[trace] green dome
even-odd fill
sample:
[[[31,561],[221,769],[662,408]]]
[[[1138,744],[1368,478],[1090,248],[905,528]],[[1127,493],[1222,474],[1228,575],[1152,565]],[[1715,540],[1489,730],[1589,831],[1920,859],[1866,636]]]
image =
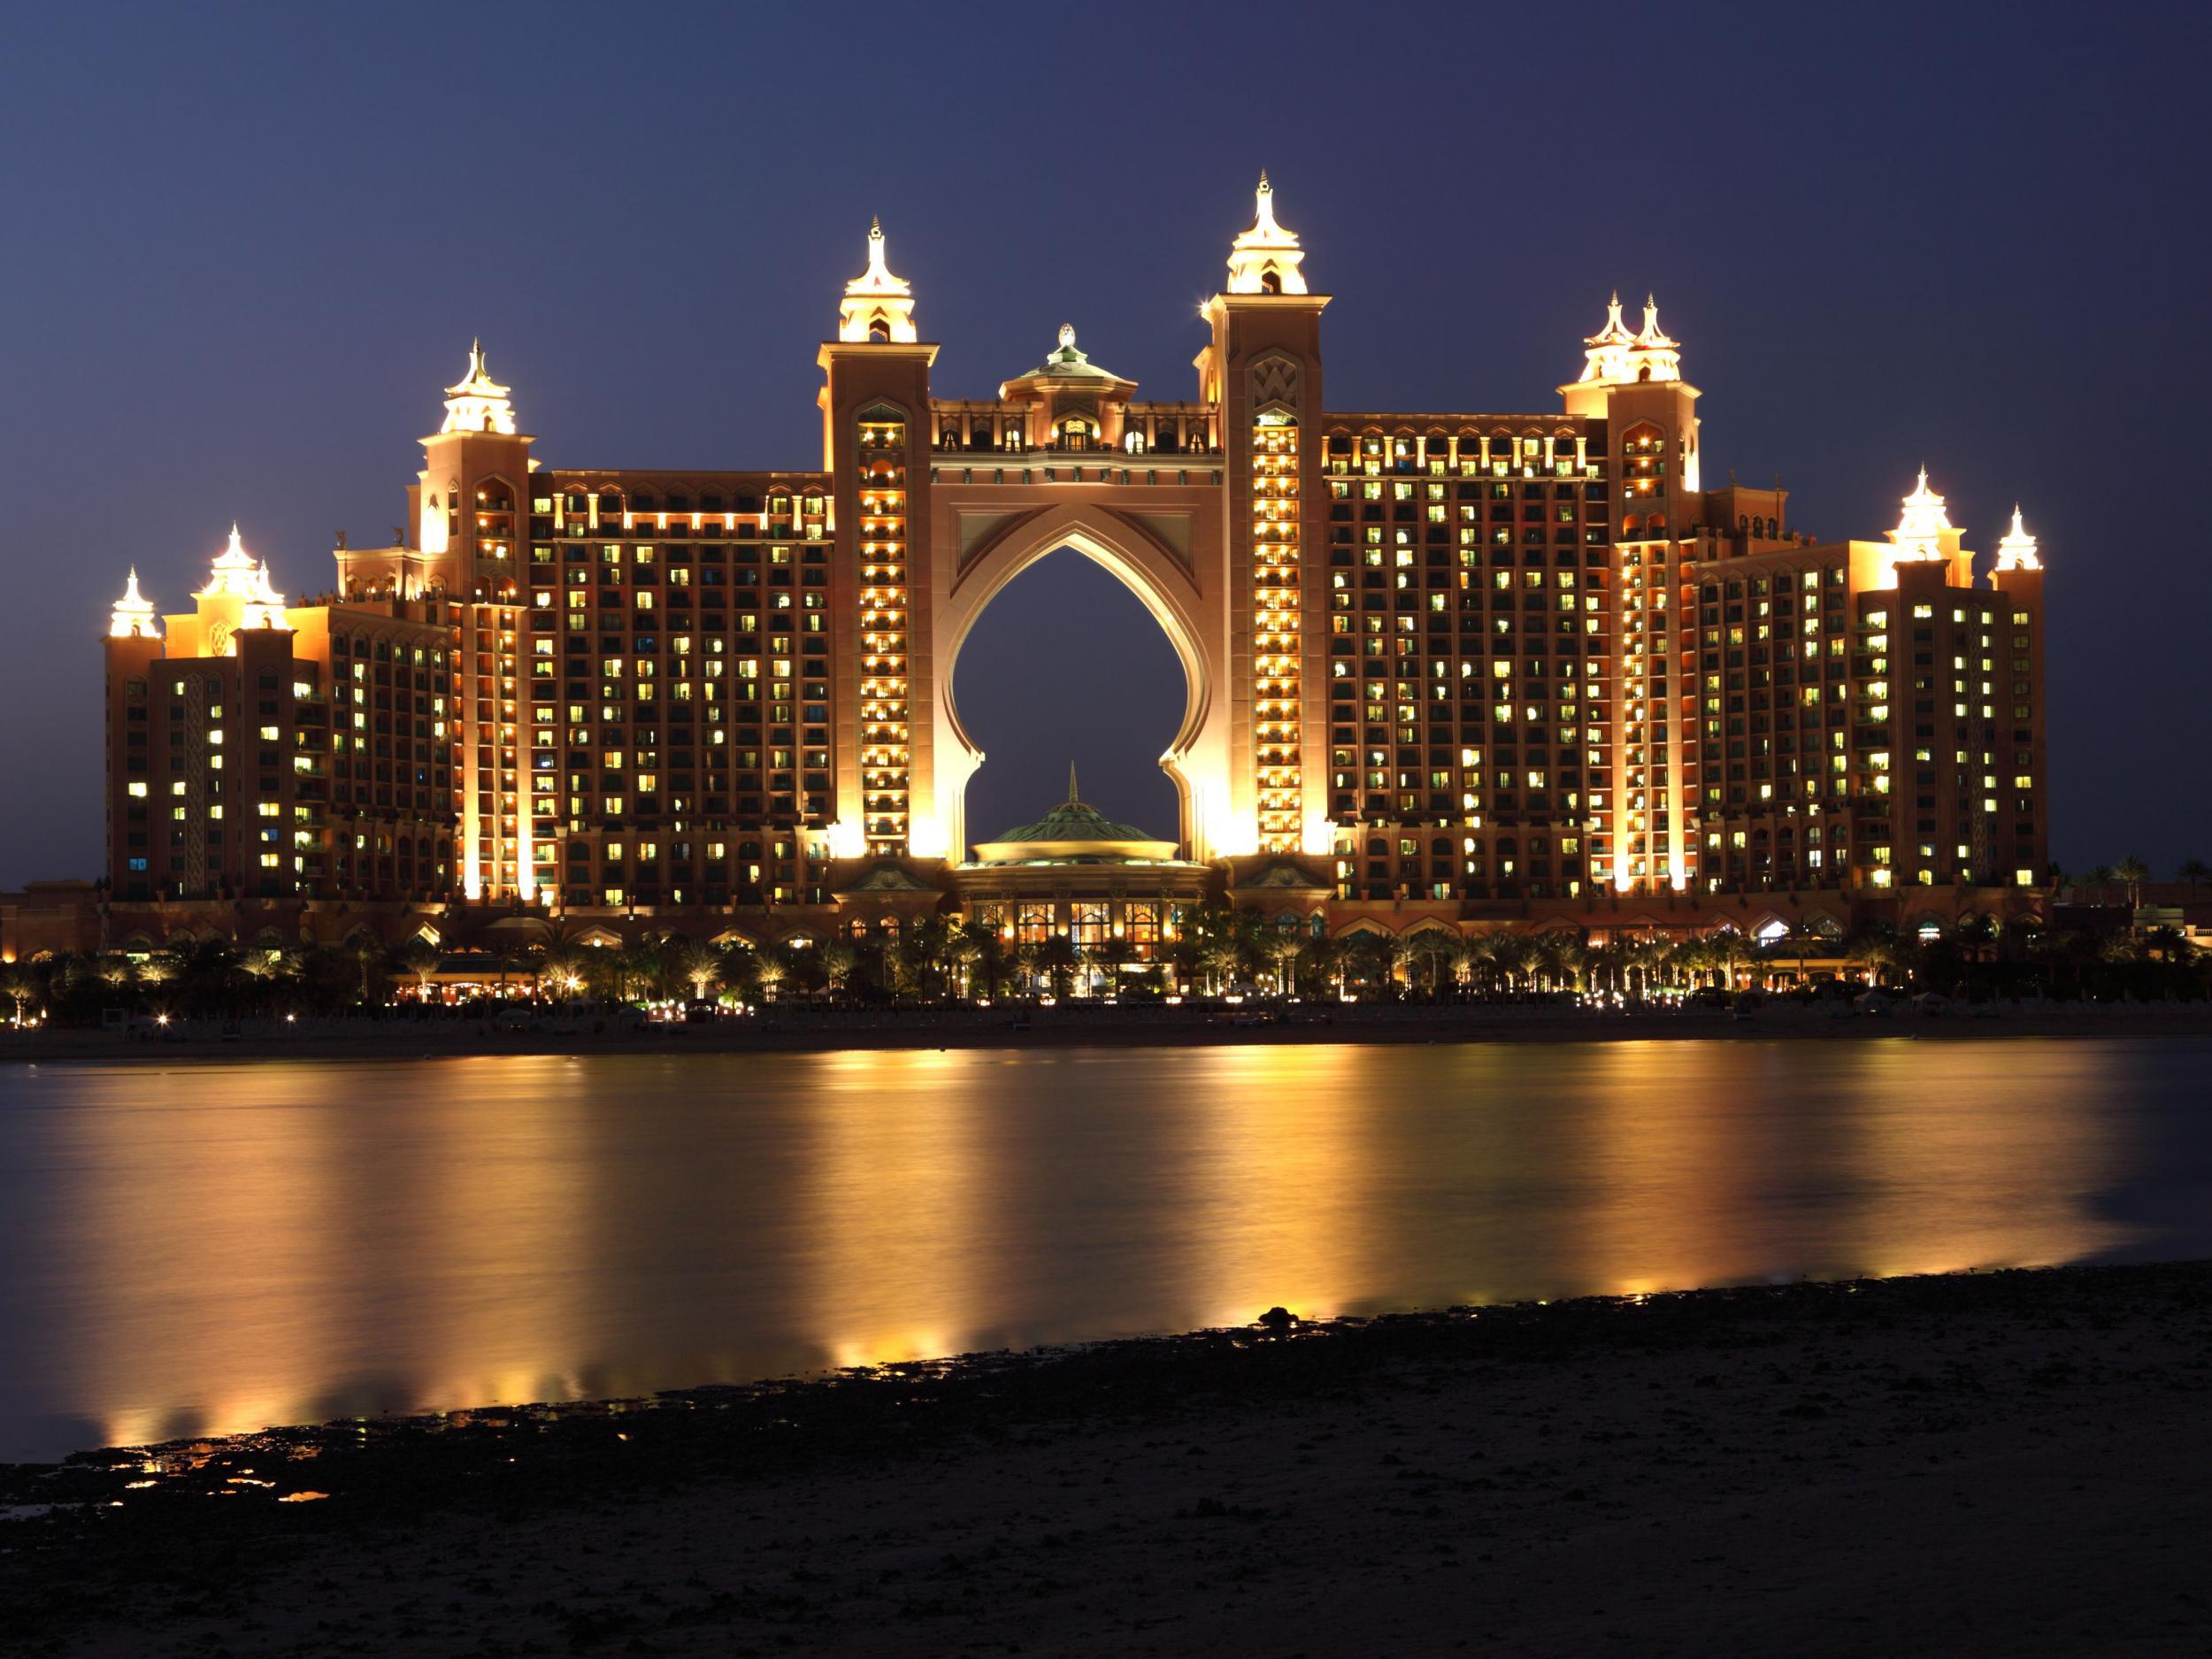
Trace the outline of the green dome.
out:
[[[1174,859],[1177,843],[1156,836],[1138,826],[1110,820],[1079,799],[1071,764],[1067,798],[1039,821],[1010,828],[995,838],[978,844],[974,850],[979,862],[987,864],[1090,863],[1155,863]]]
[[[1137,826],[1109,820],[1090,806],[1071,797],[1037,822],[1009,828],[992,839],[994,843],[1048,842],[1148,842],[1160,839]]]

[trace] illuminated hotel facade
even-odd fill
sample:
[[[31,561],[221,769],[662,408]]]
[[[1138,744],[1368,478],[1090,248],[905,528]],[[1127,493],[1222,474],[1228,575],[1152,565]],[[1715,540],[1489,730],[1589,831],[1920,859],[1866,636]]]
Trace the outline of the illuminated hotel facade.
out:
[[[319,926],[381,907],[572,915],[754,937],[872,926],[914,908],[959,910],[992,870],[963,806],[980,756],[951,695],[957,652],[990,599],[1038,557],[1071,547],[1118,576],[1166,632],[1187,680],[1184,718],[1161,759],[1179,801],[1171,864],[1306,929],[1576,926],[1596,933],[2034,914],[2047,857],[2040,557],[2017,517],[1983,579],[1924,473],[1882,540],[1819,542],[1790,528],[1783,490],[1707,486],[1694,387],[1652,304],[1634,328],[1615,302],[1552,412],[1416,414],[1332,411],[1323,396],[1323,311],[1265,180],[1204,319],[1192,396],[1159,402],[1093,362],[1068,327],[1042,363],[979,400],[937,396],[915,290],[890,269],[879,227],[821,349],[819,472],[545,467],[480,350],[447,396],[392,546],[338,549],[332,596],[288,608],[234,539],[194,611],[157,624],[134,579],[109,630],[108,905],[176,912],[224,900]]]

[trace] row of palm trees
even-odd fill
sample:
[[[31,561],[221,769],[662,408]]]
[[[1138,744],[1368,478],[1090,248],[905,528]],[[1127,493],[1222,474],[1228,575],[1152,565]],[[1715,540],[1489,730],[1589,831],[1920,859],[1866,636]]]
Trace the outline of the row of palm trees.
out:
[[[1705,987],[1740,988],[1835,974],[1870,985],[1966,995],[2201,996],[2212,990],[2212,960],[2176,933],[2003,932],[1976,919],[1932,941],[1874,926],[1844,936],[1832,928],[1804,927],[1763,941],[1726,930],[1692,939],[1628,935],[1597,945],[1564,928],[1527,936],[1502,929],[1470,935],[1435,926],[1394,935],[1368,929],[1328,938],[1280,926],[1254,911],[1201,906],[1148,955],[1122,939],[1080,947],[1064,935],[1017,943],[987,925],[933,916],[910,919],[895,935],[755,946],[650,933],[615,945],[557,933],[479,955],[471,977],[566,1003],[626,1003],[723,996],[754,1004],[825,993],[851,1002],[975,1000],[1023,995],[1215,995],[1242,992],[1380,1000],[1447,1001],[1594,992],[1636,999]],[[428,939],[388,949],[363,937],[336,946],[235,946],[212,941],[125,954],[52,954],[0,968],[0,1012],[90,1025],[112,1010],[201,1018],[339,1013],[384,1005],[396,984],[431,1001],[445,956]]]
[[[2108,904],[2122,900],[2131,908],[2140,907],[2144,888],[2154,879],[2150,865],[2139,856],[2131,854],[2113,864],[2099,864],[2078,875],[2051,865],[2047,879],[2062,902]],[[2177,865],[2173,878],[2193,896],[2201,884],[2212,883],[2212,865],[2194,856]]]

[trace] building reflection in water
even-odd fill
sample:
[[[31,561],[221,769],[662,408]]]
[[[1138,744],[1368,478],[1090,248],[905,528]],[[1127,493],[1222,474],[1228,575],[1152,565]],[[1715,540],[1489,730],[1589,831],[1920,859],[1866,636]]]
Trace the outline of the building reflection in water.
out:
[[[2212,1207],[2169,1190],[2212,1135],[2196,1103],[2207,1044],[2072,1041],[1245,1047],[806,1056],[490,1058],[409,1063],[54,1068],[0,1075],[0,1458],[359,1413],[589,1395],[1247,1319],[1275,1302],[1312,1314],[1866,1271],[1907,1271],[2212,1248]],[[2160,1182],[2146,1223],[2114,1220],[2101,1199]]]

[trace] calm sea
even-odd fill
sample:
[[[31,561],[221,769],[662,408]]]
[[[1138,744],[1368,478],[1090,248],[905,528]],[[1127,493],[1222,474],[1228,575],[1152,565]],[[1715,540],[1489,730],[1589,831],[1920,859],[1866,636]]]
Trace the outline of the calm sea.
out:
[[[1246,1321],[1277,1302],[1308,1315],[1818,1276],[2212,1254],[2212,1042],[2192,1040],[1893,1041],[926,1052],[7,1068],[0,1072],[0,1460],[354,1414],[601,1395],[927,1356]]]

